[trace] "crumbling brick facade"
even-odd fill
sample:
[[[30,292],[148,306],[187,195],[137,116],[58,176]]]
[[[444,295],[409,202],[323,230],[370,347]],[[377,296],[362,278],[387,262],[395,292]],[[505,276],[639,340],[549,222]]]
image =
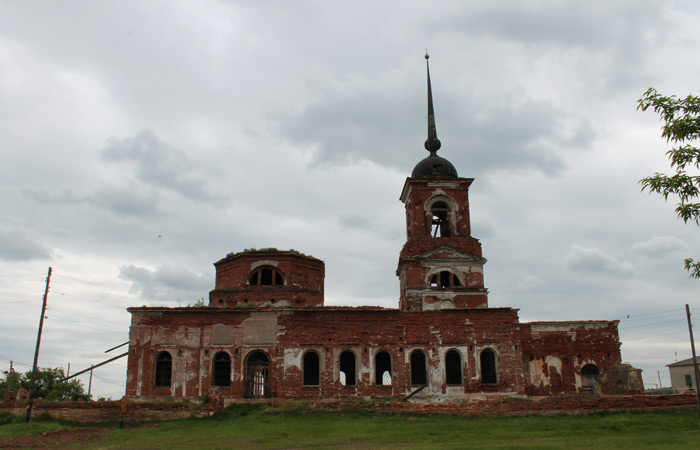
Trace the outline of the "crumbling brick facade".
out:
[[[405,183],[400,199],[405,204],[407,240],[400,254],[396,273],[399,279],[400,295],[397,310],[372,307],[324,307],[324,262],[298,252],[272,249],[234,253],[216,263],[216,284],[207,307],[175,308],[132,308],[126,395],[133,398],[178,397],[242,398],[246,397],[307,398],[379,397],[433,400],[465,399],[477,395],[525,395],[629,393],[642,389],[639,371],[621,363],[617,321],[536,322],[520,324],[517,309],[488,307],[481,242],[470,234],[469,188],[474,179],[460,178],[450,162],[436,154],[441,145],[436,134],[429,89],[429,137],[425,144],[430,155],[418,163]]]
[[[210,307],[242,307],[265,306],[292,307],[323,306],[323,296],[325,267],[322,261],[295,251],[281,251],[274,249],[264,249],[230,254],[225,258],[215,263],[216,271],[216,287],[210,293]]]

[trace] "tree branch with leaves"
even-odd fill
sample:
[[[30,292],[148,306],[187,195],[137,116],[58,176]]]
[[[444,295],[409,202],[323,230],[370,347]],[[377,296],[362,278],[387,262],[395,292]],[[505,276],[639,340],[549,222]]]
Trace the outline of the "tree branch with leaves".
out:
[[[686,223],[691,221],[700,226],[700,205],[697,201],[700,191],[700,149],[692,144],[700,138],[700,97],[689,95],[684,98],[660,95],[655,89],[649,88],[638,102],[638,110],[645,111],[651,109],[658,114],[663,123],[661,136],[674,146],[666,152],[675,173],[671,175],[657,173],[638,182],[642,185],[642,191],[647,190],[662,195],[666,201],[670,195],[678,198],[675,213]],[[693,278],[700,278],[700,262],[687,257],[685,261],[685,268]]]

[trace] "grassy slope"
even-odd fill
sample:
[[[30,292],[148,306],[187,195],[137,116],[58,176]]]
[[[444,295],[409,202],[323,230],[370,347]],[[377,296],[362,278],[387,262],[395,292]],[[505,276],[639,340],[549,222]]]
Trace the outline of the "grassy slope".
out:
[[[583,448],[697,448],[700,437],[700,420],[695,412],[675,412],[644,414],[603,414],[580,416],[477,418],[442,416],[379,415],[360,412],[320,413],[301,408],[274,412],[243,405],[230,410],[224,418],[195,419],[164,423],[157,428],[117,430],[104,440],[89,448],[163,449],[216,448],[324,448],[334,446],[348,446],[352,448],[447,448],[536,448],[540,449]]]
[[[46,416],[33,417],[31,427],[26,424],[24,416],[16,416],[3,411],[0,415],[0,438],[31,434],[35,435],[55,430],[61,427],[68,429],[74,429],[80,427],[80,424],[60,422],[49,418]]]
[[[362,449],[377,448],[403,449],[466,448],[535,448],[540,449],[619,448],[698,448],[700,440],[700,421],[697,412],[629,413],[576,416],[489,417],[417,416],[380,414],[357,411],[334,413],[319,413],[297,405],[278,411],[255,405],[239,405],[228,410],[225,416],[164,422],[157,427],[116,429],[103,440],[92,442],[88,448],[99,449],[122,449],[265,448],[326,448],[337,446]],[[34,420],[30,431],[24,423],[10,423],[0,426],[0,437],[48,431],[67,424],[49,420]]]

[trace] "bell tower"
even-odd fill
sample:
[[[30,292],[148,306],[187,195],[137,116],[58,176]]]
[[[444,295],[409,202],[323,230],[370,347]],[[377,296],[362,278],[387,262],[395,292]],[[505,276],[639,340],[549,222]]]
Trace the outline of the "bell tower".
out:
[[[401,288],[400,307],[402,311],[434,310],[454,308],[488,308],[487,293],[483,278],[483,266],[486,261],[482,256],[480,241],[471,236],[468,191],[473,179],[459,177],[455,168],[448,160],[436,155],[442,144],[437,137],[428,60],[430,56],[426,53],[428,105],[428,137],[424,145],[429,155],[415,166],[410,177],[406,179],[400,199],[405,204],[407,233],[407,240],[400,254],[397,272]]]

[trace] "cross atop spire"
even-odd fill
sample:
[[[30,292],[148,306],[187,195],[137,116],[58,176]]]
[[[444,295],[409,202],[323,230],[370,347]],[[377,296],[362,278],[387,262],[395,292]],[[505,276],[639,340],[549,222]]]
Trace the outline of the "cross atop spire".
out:
[[[431,84],[428,58],[429,60],[429,55],[426,50],[425,56],[427,71],[427,82],[428,104],[428,137],[424,145],[426,149],[433,155],[440,149],[441,143],[437,136],[433,104]]]

